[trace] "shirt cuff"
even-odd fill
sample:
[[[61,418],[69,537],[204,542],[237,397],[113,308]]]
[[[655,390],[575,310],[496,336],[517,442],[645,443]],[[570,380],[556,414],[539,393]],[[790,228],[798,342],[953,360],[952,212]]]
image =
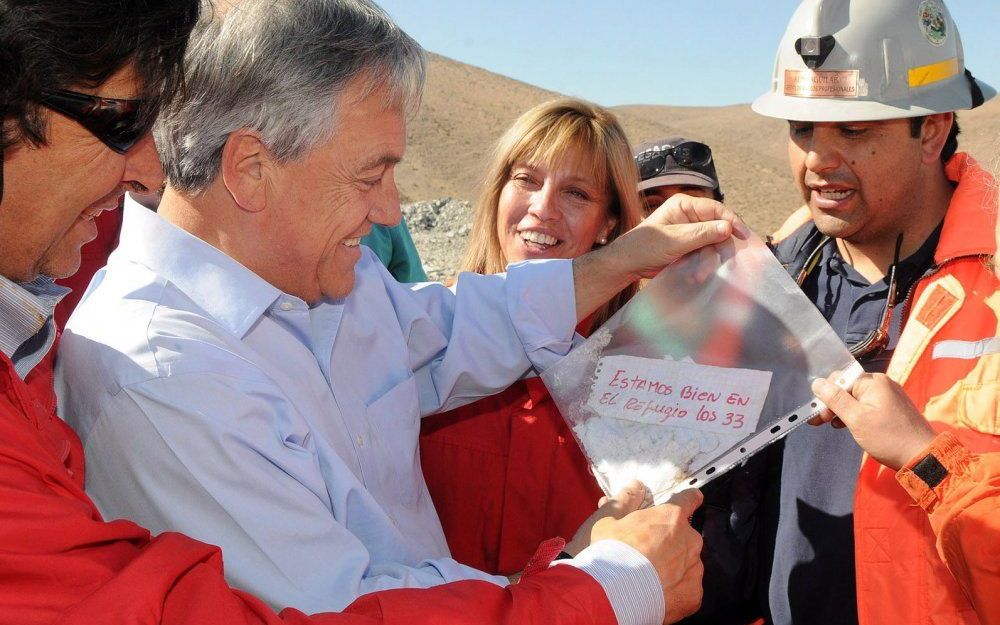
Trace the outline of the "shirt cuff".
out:
[[[940,433],[928,447],[897,472],[896,479],[917,504],[929,514],[943,498],[952,476],[963,474],[974,455],[964,447],[952,433]],[[929,456],[934,458],[948,473],[938,482],[932,486],[913,470],[916,466],[926,461]]]
[[[509,265],[506,279],[506,303],[510,318],[527,356],[537,371],[543,371],[568,353],[581,340],[575,333],[576,321],[576,306],[572,259],[554,259],[539,261],[526,261]]]
[[[595,543],[585,549],[573,559],[555,561],[553,565],[567,565],[577,567],[592,576],[603,588],[616,616],[619,625],[655,625],[663,622],[665,614],[665,605],[661,583],[654,567],[650,561],[635,549],[617,540],[603,540]]]

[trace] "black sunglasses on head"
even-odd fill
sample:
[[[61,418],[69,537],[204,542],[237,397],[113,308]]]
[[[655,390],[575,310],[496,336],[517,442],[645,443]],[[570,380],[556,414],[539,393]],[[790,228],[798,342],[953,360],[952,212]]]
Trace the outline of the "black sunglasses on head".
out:
[[[39,100],[41,104],[70,118],[77,122],[116,153],[124,154],[136,144],[149,130],[140,115],[141,100],[107,98],[64,90],[45,92]]]
[[[687,141],[674,146],[665,145],[640,153],[636,158],[641,180],[647,180],[660,174],[666,166],[668,157],[672,157],[678,165],[688,168],[698,168],[707,166],[712,160],[712,152],[708,145],[699,142]]]

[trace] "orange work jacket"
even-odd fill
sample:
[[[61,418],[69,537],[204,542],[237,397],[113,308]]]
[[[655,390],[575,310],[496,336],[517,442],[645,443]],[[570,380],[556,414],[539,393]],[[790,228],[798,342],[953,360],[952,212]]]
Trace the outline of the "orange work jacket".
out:
[[[1000,400],[1000,282],[988,263],[996,248],[997,200],[992,178],[967,154],[958,154],[946,164],[946,175],[957,184],[947,212],[931,270],[913,287],[905,324],[887,374],[902,385],[910,398],[940,433],[930,449],[951,473],[933,490],[909,470],[927,451],[897,473],[868,458],[863,461],[856,494],[854,519],[859,618],[861,625],[896,623],[945,625],[1000,624]]]

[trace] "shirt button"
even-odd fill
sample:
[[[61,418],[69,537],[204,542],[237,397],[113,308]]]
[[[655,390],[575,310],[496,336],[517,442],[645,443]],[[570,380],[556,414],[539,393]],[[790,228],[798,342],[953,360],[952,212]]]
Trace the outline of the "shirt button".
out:
[[[358,447],[364,447],[364,440],[362,436],[358,435],[356,441],[357,439],[357,443]]]
[[[287,302],[282,302],[279,307],[283,311],[291,311],[293,308],[293,304],[289,302],[285,301]]]

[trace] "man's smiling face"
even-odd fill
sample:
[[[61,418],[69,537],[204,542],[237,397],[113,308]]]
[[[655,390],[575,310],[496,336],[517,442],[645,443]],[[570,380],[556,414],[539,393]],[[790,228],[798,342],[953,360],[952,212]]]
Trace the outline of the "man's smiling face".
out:
[[[402,219],[394,176],[395,166],[404,156],[406,137],[405,114],[400,106],[385,104],[393,99],[381,88],[366,97],[367,85],[359,81],[343,93],[336,111],[337,121],[333,135],[299,160],[280,167],[273,195],[275,210],[268,235],[283,243],[281,253],[272,259],[288,291],[308,302],[315,302],[324,298],[343,298],[353,289],[355,266],[360,257],[359,239],[370,232],[372,224],[395,225]]]
[[[41,109],[47,125],[46,145],[33,147],[23,142],[5,150],[3,199],[0,205],[0,239],[3,249],[0,259],[0,274],[17,281],[28,281],[42,274],[57,278],[72,275],[80,267],[80,248],[97,236],[94,219],[101,211],[116,209],[126,190],[137,185],[152,189],[160,187],[163,175],[151,135],[147,135],[124,155],[116,153],[76,121],[46,108]],[[118,99],[133,99],[139,91],[131,67],[126,67],[95,89],[77,88],[78,92]]]

